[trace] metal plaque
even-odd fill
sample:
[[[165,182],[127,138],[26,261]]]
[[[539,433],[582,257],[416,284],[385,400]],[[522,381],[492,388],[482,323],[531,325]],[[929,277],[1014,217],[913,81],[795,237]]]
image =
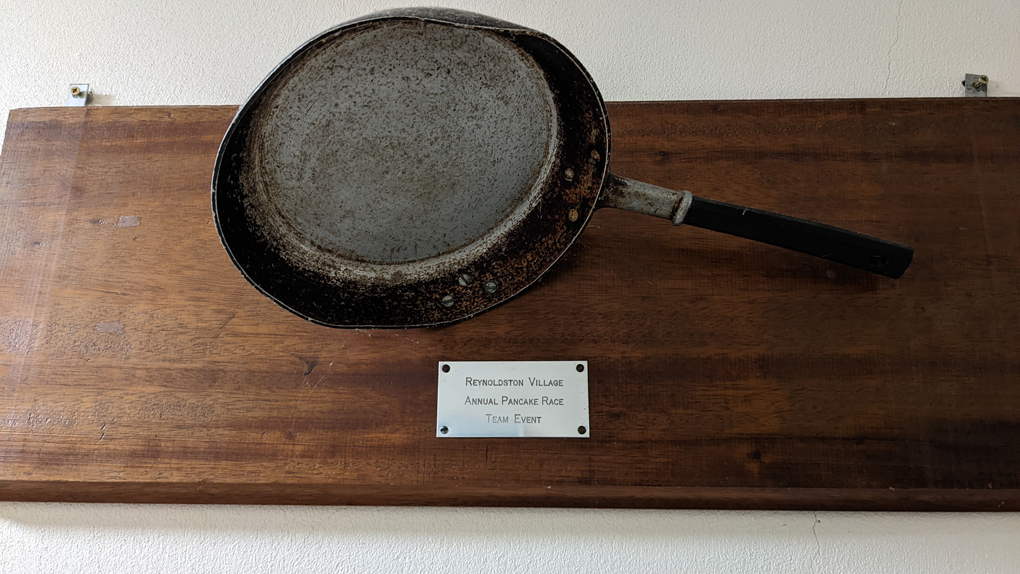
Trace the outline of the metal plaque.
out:
[[[588,385],[588,366],[586,361],[481,361],[477,362],[440,362],[438,366],[438,400],[436,437],[554,437],[589,438]]]

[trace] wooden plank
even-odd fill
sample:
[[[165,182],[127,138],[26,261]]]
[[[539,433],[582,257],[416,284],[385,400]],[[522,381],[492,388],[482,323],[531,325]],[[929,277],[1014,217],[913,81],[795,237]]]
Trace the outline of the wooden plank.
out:
[[[614,133],[613,170],[623,176],[829,223],[914,245],[916,262],[901,280],[889,280],[782,250],[624,212],[600,211],[574,247],[537,286],[489,313],[452,326],[425,330],[332,330],[307,323],[269,302],[246,283],[218,243],[209,206],[209,181],[218,144],[235,107],[35,109],[11,112],[0,170],[0,499],[159,502],[518,505],[647,507],[1020,510],[1020,228],[1015,224],[1020,167],[1020,101],[1003,99],[898,100],[628,103],[610,105]],[[592,439],[435,439],[434,435],[438,360],[589,360]]]

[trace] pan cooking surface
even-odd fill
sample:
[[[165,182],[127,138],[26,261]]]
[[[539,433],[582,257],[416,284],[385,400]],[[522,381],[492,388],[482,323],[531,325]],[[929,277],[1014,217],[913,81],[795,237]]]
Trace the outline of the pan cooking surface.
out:
[[[498,242],[531,208],[543,186],[556,150],[555,106],[544,73],[527,55],[500,34],[420,21],[391,21],[371,24],[322,41],[289,67],[264,95],[247,138],[253,167],[242,176],[251,208],[262,230],[297,267],[384,278],[443,272]]]

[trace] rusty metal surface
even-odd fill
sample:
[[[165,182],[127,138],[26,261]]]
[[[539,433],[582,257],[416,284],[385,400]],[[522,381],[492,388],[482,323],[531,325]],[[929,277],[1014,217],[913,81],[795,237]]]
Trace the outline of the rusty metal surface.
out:
[[[609,129],[602,100],[588,74],[566,50],[544,35],[480,16],[449,11],[393,11],[335,28],[297,50],[263,82],[234,120],[222,144],[213,181],[213,208],[222,242],[244,276],[271,299],[307,319],[331,326],[407,327],[439,324],[465,318],[505,301],[531,284],[567,250],[593,212],[609,159]]]
[[[602,191],[599,207],[615,208],[671,220],[677,227],[682,223],[692,204],[693,198],[691,192],[684,190],[673,190],[610,174]]]

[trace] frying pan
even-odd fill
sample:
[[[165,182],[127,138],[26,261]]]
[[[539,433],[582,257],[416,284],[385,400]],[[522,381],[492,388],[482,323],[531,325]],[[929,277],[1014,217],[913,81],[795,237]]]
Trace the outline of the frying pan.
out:
[[[235,116],[219,148],[212,181],[212,207],[221,242],[246,279],[269,298],[305,319],[330,327],[408,327],[437,325],[470,317],[513,297],[538,279],[567,250],[599,207],[621,208],[764,242],[895,278],[912,262],[912,248],[814,222],[692,196],[609,174],[610,132],[604,101],[587,71],[562,45],[540,32],[477,14],[445,9],[400,9],[365,16],[324,32],[292,53],[259,86]]]

